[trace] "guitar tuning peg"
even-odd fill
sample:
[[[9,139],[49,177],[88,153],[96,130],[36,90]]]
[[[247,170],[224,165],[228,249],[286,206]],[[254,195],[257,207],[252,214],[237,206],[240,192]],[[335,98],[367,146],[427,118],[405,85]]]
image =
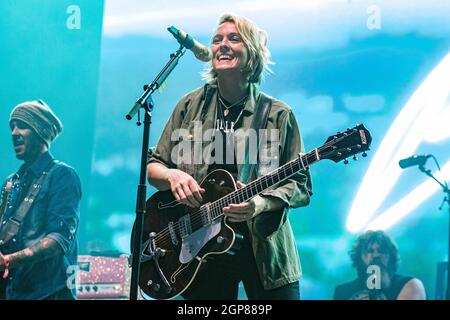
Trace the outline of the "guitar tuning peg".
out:
[[[354,155],[353,158],[354,161],[357,161],[358,159],[356,155]]]
[[[344,161],[345,166],[346,165],[350,162],[346,159]]]
[[[365,152],[363,152],[362,155],[362,157],[367,157],[367,153]]]

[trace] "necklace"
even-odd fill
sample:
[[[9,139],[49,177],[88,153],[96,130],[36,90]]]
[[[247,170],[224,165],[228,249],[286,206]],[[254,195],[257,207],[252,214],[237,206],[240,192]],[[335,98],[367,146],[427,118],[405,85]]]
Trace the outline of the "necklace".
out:
[[[224,113],[223,111],[225,118],[229,113],[229,109],[233,108],[234,107],[245,103],[248,97],[248,95],[245,96],[239,100],[229,106],[227,106],[220,94],[218,94],[218,98],[219,102],[223,107],[224,109]]]
[[[243,106],[239,114],[235,120],[231,121],[225,120],[225,118],[227,115],[229,111],[228,109],[238,105],[236,103],[227,108],[222,108],[222,106],[224,106],[223,102],[219,103],[220,110],[216,111],[218,116],[222,110],[223,111],[223,115],[222,115],[219,120],[219,115],[216,121],[216,131],[222,131],[225,133],[233,133],[234,131],[234,127],[239,120],[243,113],[244,109]],[[243,98],[239,101],[242,102]],[[246,98],[248,97],[243,97]]]

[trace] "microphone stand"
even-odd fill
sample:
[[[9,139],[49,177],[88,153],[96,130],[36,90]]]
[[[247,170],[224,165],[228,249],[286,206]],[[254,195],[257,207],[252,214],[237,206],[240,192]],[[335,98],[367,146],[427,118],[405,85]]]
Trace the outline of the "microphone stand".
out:
[[[127,115],[126,119],[131,120],[137,112],[138,118],[137,125],[141,126],[140,115],[140,109],[143,108],[145,112],[144,121],[140,173],[139,184],[137,188],[136,215],[132,240],[131,258],[132,258],[131,266],[132,270],[131,274],[130,295],[129,300],[137,300],[138,292],[141,257],[142,253],[141,250],[144,216],[146,212],[146,193],[147,189],[146,185],[147,171],[147,158],[149,146],[151,115],[154,105],[152,98],[152,94],[161,86],[176,66],[180,58],[186,51],[185,47],[181,45],[178,50],[170,55],[170,59],[150,85],[144,85],[144,92]]]
[[[447,277],[446,296],[446,300],[450,300],[450,190],[446,182],[443,183],[436,179],[429,169],[425,169],[423,165],[419,165],[419,170],[423,172],[430,177],[436,181],[442,188],[445,194],[442,204],[439,209],[440,211],[446,202],[448,204],[449,216],[449,220],[448,227],[449,231],[448,238],[448,249],[447,270]]]

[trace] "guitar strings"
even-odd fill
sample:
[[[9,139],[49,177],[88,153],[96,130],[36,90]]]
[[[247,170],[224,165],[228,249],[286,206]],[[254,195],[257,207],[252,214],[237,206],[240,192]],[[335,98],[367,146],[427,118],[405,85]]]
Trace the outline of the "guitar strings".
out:
[[[227,201],[231,203],[240,203],[251,197],[245,196],[243,192],[248,192],[244,189],[240,189],[210,204],[210,212],[212,212],[212,221],[223,214],[222,212],[224,205]],[[283,172],[286,177],[280,180],[280,182],[299,171],[297,168],[299,165],[296,158],[285,165],[284,166]],[[256,180],[249,185],[250,189],[255,189],[256,193],[258,193],[258,188],[262,186],[262,190],[267,189],[263,184],[268,182],[271,178],[273,183],[274,175],[267,174],[269,175],[262,177],[262,179]],[[202,216],[201,210],[190,214],[191,215],[190,219],[192,226],[196,225],[204,220]],[[168,230],[162,230],[155,238],[156,241],[166,239],[171,240],[166,236],[170,236],[170,231],[167,227]],[[180,231],[181,227],[177,221],[174,225],[174,232]],[[292,172],[290,174],[286,174],[287,170]],[[307,158],[311,155],[306,155]]]
[[[230,199],[231,203],[238,199],[242,196],[245,201],[244,195],[245,189],[239,189],[228,195],[212,203],[210,209],[214,216],[212,220],[216,219],[218,217],[223,215],[222,209],[226,198],[233,198],[235,199]],[[155,237],[155,241],[162,244],[166,240],[171,241],[170,232],[169,228],[167,227],[160,231]],[[197,224],[203,220],[201,210],[190,214],[191,227]],[[269,174],[262,177],[254,181],[250,185],[251,189],[255,188],[257,190],[258,182],[261,187],[263,182],[268,182],[268,179],[274,175]],[[346,136],[341,137],[333,140],[316,149],[322,151],[327,148],[331,145],[344,139]],[[287,168],[294,169],[294,166],[298,166],[298,158],[289,162],[283,166],[283,170],[285,173]],[[181,227],[177,221],[174,225],[173,229],[175,233],[180,231]],[[313,150],[306,154],[306,163],[309,164],[309,158],[314,151]],[[301,167],[299,170],[295,169],[294,173],[291,174],[280,180],[280,182],[286,179],[290,176],[301,170]],[[354,135],[355,131],[354,131],[347,136]],[[272,171],[275,172],[280,169],[279,168]],[[333,150],[332,152],[337,152],[337,150]],[[217,211],[217,216],[214,215]],[[314,156],[313,160],[316,158]],[[268,188],[263,188],[264,190]]]
[[[240,203],[251,197],[249,197],[247,191],[248,187],[247,189],[240,189],[212,203],[211,202],[210,210],[213,214],[213,220],[221,215],[222,215],[221,210],[224,206],[223,205],[228,201],[231,203]],[[278,180],[282,181],[288,177],[294,174],[301,169],[296,158],[291,161],[283,166],[283,170],[277,173],[278,179],[281,173],[287,177]],[[262,185],[272,180],[272,185],[276,174],[269,174],[259,179],[254,181],[247,186],[252,190],[256,190],[256,193],[261,192],[257,190],[261,187],[263,190],[268,189]],[[196,224],[204,219],[201,214],[201,210],[190,214],[192,216],[190,220],[192,224]],[[173,230],[178,231],[180,227],[177,222],[177,226]],[[311,158],[311,154],[306,154],[307,159]],[[305,161],[310,163],[310,159]],[[170,233],[170,229],[166,231]],[[276,172],[279,168],[273,171]],[[288,174],[287,173],[288,171],[292,171]]]
[[[224,204],[226,203],[225,199],[231,201],[230,203],[235,202],[232,200],[238,200],[242,197],[242,202],[245,201],[244,192],[248,191],[244,188],[237,190],[210,204],[210,212],[213,213],[211,221],[223,215],[222,209]],[[282,171],[286,173],[287,169],[294,170],[293,173],[280,180],[280,183],[302,169],[303,168],[295,169],[299,164],[298,162],[299,158],[292,160],[283,166],[260,178],[252,182],[247,186],[251,189],[255,188],[258,192],[258,183],[261,187],[263,183],[269,182],[269,178],[273,179],[274,174],[272,173],[279,171],[280,168],[284,168]],[[169,227],[167,227],[157,233],[154,239],[157,244],[166,244],[168,239],[169,242],[172,242]],[[353,131],[349,134],[329,141],[317,149],[320,152],[332,145],[356,133],[358,131]],[[204,221],[201,210],[188,214],[192,217],[190,219],[191,227]],[[305,154],[305,161],[308,167],[311,159],[309,157],[313,156],[313,160],[315,159],[314,150],[311,151]],[[175,235],[180,233],[181,227],[178,221],[173,224],[173,231]],[[338,150],[333,150],[328,153],[325,153],[325,156],[334,152],[338,152]],[[263,188],[261,192],[267,188]],[[280,172],[277,172],[278,177]],[[231,198],[233,199],[226,199]]]
[[[211,220],[213,220],[223,215],[222,210],[226,203],[240,203],[246,201],[247,198],[250,198],[247,193],[248,189],[240,189],[210,204]],[[248,186],[252,192],[256,194],[268,188],[263,186],[272,180],[272,184],[276,174],[269,174],[253,182]],[[280,182],[293,175],[301,169],[300,165],[296,159],[295,159],[283,166],[284,167],[282,171],[277,173],[279,178],[281,172],[285,177],[279,181]],[[198,224],[202,226],[201,222],[205,219],[203,219],[201,210],[190,214],[191,229],[195,229]],[[155,239],[160,245],[170,243],[171,239],[170,230],[163,230]],[[182,227],[178,221],[173,225],[173,232],[179,234]],[[307,154],[305,160],[308,164],[311,159],[311,154]],[[258,191],[259,187],[263,190]]]
[[[239,189],[232,193],[212,203],[211,202],[210,210],[213,214],[212,221],[223,214],[222,210],[227,198],[233,198],[228,200],[232,203],[237,199],[239,203],[242,202],[249,196],[245,197],[244,196],[245,189]],[[165,244],[171,241],[170,232],[169,228],[167,227],[159,232],[155,238],[155,241],[161,244]],[[283,166],[283,171],[285,174],[288,168],[294,172],[279,181],[281,182],[297,172],[301,170],[301,168],[297,169],[293,167],[298,167],[298,159],[295,159]],[[201,210],[190,214],[190,221],[191,223],[191,228],[203,220],[202,214]],[[272,178],[273,183],[273,174],[269,174],[252,182],[253,186],[249,185],[251,189],[255,188],[257,192],[258,183],[261,187],[263,182],[268,182],[269,178]],[[344,136],[328,142],[317,149],[321,151],[331,145],[341,140],[346,137]],[[175,233],[180,231],[181,227],[177,221],[173,229]],[[308,159],[314,151],[314,150],[304,155],[306,156],[305,162],[309,165]],[[333,150],[332,152],[337,152],[337,150]],[[268,189],[263,187],[263,190]],[[350,135],[355,133],[353,131]],[[276,172],[278,168],[273,171]],[[240,199],[242,196],[242,201]]]

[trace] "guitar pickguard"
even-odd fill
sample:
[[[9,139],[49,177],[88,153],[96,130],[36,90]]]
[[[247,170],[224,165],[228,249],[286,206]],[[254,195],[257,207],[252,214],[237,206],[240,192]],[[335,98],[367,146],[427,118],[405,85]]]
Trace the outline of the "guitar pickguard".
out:
[[[189,235],[183,238],[179,257],[179,261],[183,264],[185,264],[189,262],[198,254],[205,244],[219,233],[221,229],[221,219],[217,219],[219,220],[214,221],[209,225],[205,226],[201,228]]]

